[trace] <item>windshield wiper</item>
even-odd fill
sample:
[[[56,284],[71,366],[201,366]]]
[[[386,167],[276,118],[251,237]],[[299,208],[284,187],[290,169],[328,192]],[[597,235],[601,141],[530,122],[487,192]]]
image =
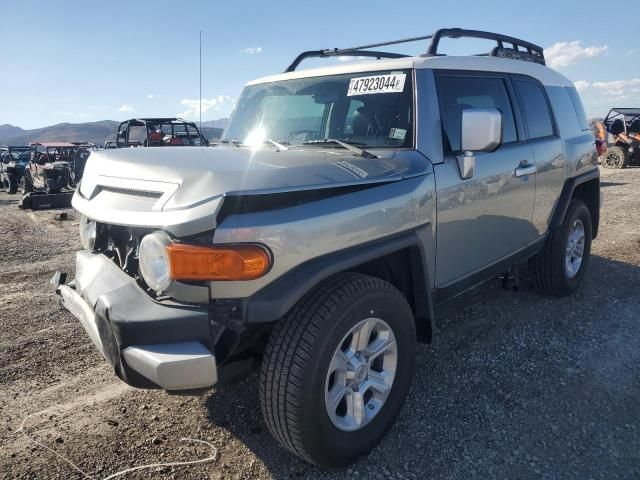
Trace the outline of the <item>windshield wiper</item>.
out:
[[[304,142],[303,145],[333,144],[336,144],[355,153],[364,158],[375,159],[379,158],[379,157],[364,149],[359,148],[349,143],[335,139],[327,138],[322,140],[316,140]]]
[[[289,148],[283,144],[278,142],[271,139],[266,139],[265,138],[264,143],[268,142],[275,146],[278,150],[279,151],[284,151],[289,150]],[[232,144],[237,147],[245,146],[246,145],[242,142],[234,139],[228,140],[224,139],[226,140],[221,140],[220,143],[231,144]]]
[[[228,140],[224,139],[226,140],[220,140],[220,142],[218,143],[230,144],[228,143],[232,144],[237,147],[239,147],[243,144],[239,140],[231,139],[232,140]]]
[[[276,147],[278,151],[285,151],[289,150],[289,148],[283,144],[268,138],[264,141],[270,143]]]

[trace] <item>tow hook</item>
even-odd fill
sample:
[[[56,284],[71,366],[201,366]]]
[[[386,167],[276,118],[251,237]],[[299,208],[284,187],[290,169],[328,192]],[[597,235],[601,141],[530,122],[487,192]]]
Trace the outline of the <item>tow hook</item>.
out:
[[[67,273],[58,271],[56,271],[56,272],[51,279],[49,283],[53,286],[56,292],[58,294],[60,285],[66,285]]]

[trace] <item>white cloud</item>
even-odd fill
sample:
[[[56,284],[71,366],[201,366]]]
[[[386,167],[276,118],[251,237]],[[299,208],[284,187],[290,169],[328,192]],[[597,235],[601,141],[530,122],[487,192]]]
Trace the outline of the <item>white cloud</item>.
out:
[[[619,106],[634,105],[640,103],[640,78],[625,80],[618,80],[602,82],[590,82],[582,80],[573,83],[579,91],[588,112],[590,116],[602,116],[613,106]]]
[[[591,83],[583,80],[575,82],[576,87],[582,94],[587,92],[601,95],[605,95],[611,97],[615,97],[619,99],[631,96],[640,96],[640,77],[628,80],[619,80],[604,82],[595,82]]]
[[[547,48],[544,51],[546,62],[552,68],[564,67],[572,65],[581,60],[595,57],[605,52],[608,47],[607,45],[597,46],[582,47],[580,41],[574,41],[570,42],[558,42]]]
[[[120,108],[116,109],[120,112],[130,112],[134,110],[133,107],[130,106],[125,104],[126,105],[122,105]]]
[[[590,86],[589,82],[583,80],[579,80],[574,83],[574,85],[578,91],[579,92],[587,91],[585,90]]]
[[[248,54],[250,55],[257,54],[262,52],[262,47],[258,46],[259,47],[250,47],[240,50],[240,53]]]
[[[148,94],[147,97],[147,99],[156,99],[160,97],[160,95],[158,94]]]
[[[210,99],[202,98],[202,113],[205,113],[210,110],[217,111],[224,104],[233,101],[231,97],[224,95],[220,95]],[[193,118],[198,116],[200,112],[199,107],[201,102],[197,99],[182,99],[180,103],[189,108],[185,111],[177,114],[176,117],[187,118]]]

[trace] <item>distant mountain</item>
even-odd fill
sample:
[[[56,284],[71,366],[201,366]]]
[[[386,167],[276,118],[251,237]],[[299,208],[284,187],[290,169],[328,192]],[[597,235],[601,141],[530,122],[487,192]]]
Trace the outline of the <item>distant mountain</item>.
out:
[[[221,138],[223,130],[223,128],[213,128],[204,126],[204,122],[203,121],[203,126],[201,130],[201,134],[207,139],[211,142],[217,141]]]
[[[8,124],[0,125],[0,145],[23,145],[32,142],[62,141],[73,142],[89,142],[102,145],[106,140],[115,140],[117,128],[120,122],[108,120],[94,122],[78,123],[74,124],[68,123],[62,123],[51,126],[35,129],[27,130]],[[228,120],[226,117],[225,118],[203,122],[203,136],[212,141],[220,138],[222,131]]]
[[[202,128],[206,127],[223,129],[225,128],[227,124],[229,119],[227,118],[220,118],[222,119],[213,120],[202,122]]]
[[[20,134],[25,131],[21,128],[8,124],[3,124],[5,125],[0,125],[0,138],[8,138],[14,136],[20,135]]]
[[[6,125],[0,126],[0,144],[23,145],[32,142],[60,141],[77,142],[90,142],[98,144],[102,144],[107,140],[114,140],[119,122],[108,120],[104,121],[92,122],[75,124],[67,123],[63,123],[41,128],[29,130],[25,130],[18,127],[6,128]]]

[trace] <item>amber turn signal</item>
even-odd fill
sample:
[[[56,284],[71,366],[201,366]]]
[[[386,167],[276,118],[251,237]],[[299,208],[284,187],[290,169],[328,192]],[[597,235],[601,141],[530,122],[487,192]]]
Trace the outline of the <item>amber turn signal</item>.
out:
[[[238,245],[211,247],[172,243],[166,247],[170,266],[170,275],[173,280],[199,280],[226,281],[253,280],[266,274],[270,267],[271,260],[269,255],[264,248],[254,245]]]

